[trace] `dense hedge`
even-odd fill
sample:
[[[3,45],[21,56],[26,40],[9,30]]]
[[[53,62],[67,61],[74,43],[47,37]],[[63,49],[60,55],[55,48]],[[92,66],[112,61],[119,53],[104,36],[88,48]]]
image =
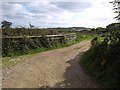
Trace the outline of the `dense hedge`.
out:
[[[109,35],[108,33],[103,37],[97,37],[97,38],[92,40],[92,46],[90,50],[85,53],[82,57],[81,62],[81,64],[85,70],[99,82],[103,85],[101,86],[110,87],[119,87],[120,89],[120,31],[118,30],[112,30],[115,28],[111,29]]]
[[[55,29],[56,28],[42,29],[36,29],[38,28],[34,29],[20,28],[6,28],[2,30],[2,35],[5,36],[33,36],[46,35],[59,34],[64,33],[68,33],[73,32],[75,32],[70,30],[72,29],[66,29],[68,28],[62,29],[57,28]]]
[[[28,37],[13,39],[15,38],[10,38],[4,39],[3,37],[2,44],[2,55],[5,56],[11,56],[15,54],[23,54],[30,51],[31,50],[33,50],[39,48],[48,48],[54,45],[56,45],[60,43],[61,44],[65,43],[65,38],[62,38],[58,40],[52,39],[49,38],[49,41],[47,37],[43,36],[42,37],[38,38],[40,37],[36,38],[38,37],[32,38],[26,38]]]
[[[2,31],[2,38],[3,36],[2,43],[2,55],[5,56],[11,56],[15,54],[23,54],[35,49],[40,48],[48,48],[52,46],[52,45],[56,45],[60,43],[60,44],[65,43],[65,38],[60,38],[62,39],[56,40],[50,39],[45,37],[45,35],[52,35],[65,33],[74,32],[69,28],[49,28],[39,29],[35,28],[33,29],[27,28],[21,27],[23,28],[3,28]],[[12,37],[15,36],[21,36],[25,38],[19,38],[17,39],[18,38],[13,39],[15,38],[10,38],[4,39],[4,37]],[[28,38],[25,36],[43,36],[40,38]]]

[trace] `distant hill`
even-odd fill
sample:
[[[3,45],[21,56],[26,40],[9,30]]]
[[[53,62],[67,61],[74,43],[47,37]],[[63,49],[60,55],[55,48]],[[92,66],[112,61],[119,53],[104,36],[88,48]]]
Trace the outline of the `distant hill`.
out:
[[[81,27],[73,27],[73,30],[76,31],[80,31],[87,30],[91,30],[91,28]]]
[[[69,30],[78,31],[87,30],[91,30],[91,28],[81,27],[57,27],[53,28],[48,28],[46,29],[57,30]]]

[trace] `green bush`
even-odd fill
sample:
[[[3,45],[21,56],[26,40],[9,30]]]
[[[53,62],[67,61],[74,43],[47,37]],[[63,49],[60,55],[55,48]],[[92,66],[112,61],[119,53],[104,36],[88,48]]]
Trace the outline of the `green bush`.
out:
[[[99,43],[91,47],[90,50],[89,50],[83,55],[81,60],[81,64],[85,70],[99,82],[103,85],[101,86],[113,88],[115,87],[116,88],[120,87],[120,68],[119,70],[120,66],[120,32],[112,32],[111,34],[106,36],[107,37],[104,37],[102,41],[99,41],[97,40]]]

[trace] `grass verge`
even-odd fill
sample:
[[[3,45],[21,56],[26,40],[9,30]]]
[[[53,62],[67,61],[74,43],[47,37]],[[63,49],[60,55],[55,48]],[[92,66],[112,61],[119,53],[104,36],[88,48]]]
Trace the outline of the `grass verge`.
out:
[[[116,58],[116,62],[114,59],[114,62],[110,62],[110,61],[105,64],[106,65],[101,65],[102,61],[101,63],[102,60],[101,59],[102,54],[101,49],[100,47],[94,47],[96,48],[91,48],[86,52],[85,52],[80,60],[80,64],[86,72],[88,75],[89,75],[95,80],[103,87],[108,88],[120,88],[120,72],[119,74],[120,70],[117,68],[120,68],[119,62]]]

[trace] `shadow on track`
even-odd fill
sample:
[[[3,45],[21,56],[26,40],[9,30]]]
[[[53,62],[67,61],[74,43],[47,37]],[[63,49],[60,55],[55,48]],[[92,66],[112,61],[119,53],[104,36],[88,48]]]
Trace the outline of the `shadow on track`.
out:
[[[95,83],[95,81],[90,78],[85,72],[80,65],[80,59],[82,55],[84,52],[79,52],[81,53],[77,54],[75,58],[70,60],[67,62],[65,62],[69,64],[69,65],[65,71],[64,76],[65,80],[56,84],[55,86],[54,84],[54,87],[61,88],[94,88],[101,87]]]

